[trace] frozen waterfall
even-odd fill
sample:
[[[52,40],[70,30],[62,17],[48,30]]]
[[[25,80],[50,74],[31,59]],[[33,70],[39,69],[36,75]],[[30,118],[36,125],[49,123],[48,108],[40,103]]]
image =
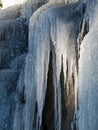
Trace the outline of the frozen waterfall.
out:
[[[79,24],[83,17],[83,14],[77,9],[79,4],[80,3],[65,5],[58,6],[54,6],[47,9],[42,10],[42,12],[39,10],[32,16],[30,20],[29,33],[29,51],[28,55],[26,59],[26,63],[25,72],[26,72],[25,79],[26,91],[27,102],[28,102],[25,108],[25,114],[26,119],[25,126],[25,130],[30,129],[28,130],[32,130],[32,123],[30,122],[33,122],[33,129],[35,130],[39,130],[43,127],[42,120],[43,110],[45,101],[45,97],[47,88],[47,76],[49,68],[49,65],[50,53],[52,53],[52,64],[53,70],[54,102],[54,109],[55,113],[54,122],[55,130],[61,130],[62,128],[61,124],[65,122],[64,121],[66,115],[62,115],[63,111],[62,106],[63,105],[68,109],[67,107],[71,107],[69,106],[72,105],[71,111],[67,110],[69,114],[69,112],[74,113],[74,107],[75,105],[74,100],[75,102],[74,96],[76,92],[74,92],[74,87],[77,86],[77,80],[75,80],[77,77],[77,56],[76,52],[77,44],[77,40],[79,29]],[[69,128],[70,130],[71,125],[67,118],[66,119],[66,123],[69,123],[66,125],[62,127]],[[63,71],[64,75],[64,80],[62,84],[60,77],[61,77],[61,71]],[[71,117],[70,121],[74,122],[74,118],[73,115],[75,115],[70,113]],[[62,103],[62,94],[66,95],[63,104]],[[70,102],[68,101],[70,97],[69,96],[71,92],[72,96],[72,97]],[[70,104],[71,101],[72,104]],[[68,102],[69,104],[66,103]]]
[[[97,112],[98,104],[98,59],[98,15],[98,0],[28,0],[22,4],[12,6],[8,8],[0,10],[0,130],[98,130],[98,110]],[[7,3],[8,0],[6,0],[7,5],[13,4],[13,0]],[[16,3],[24,0],[17,0]]]

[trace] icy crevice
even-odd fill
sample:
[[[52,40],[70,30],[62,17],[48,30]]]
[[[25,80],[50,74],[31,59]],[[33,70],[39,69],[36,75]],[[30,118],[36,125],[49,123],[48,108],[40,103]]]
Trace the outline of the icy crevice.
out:
[[[76,82],[75,87],[76,85],[75,89],[76,87],[75,94],[75,113],[74,120],[73,124],[74,122],[76,126],[76,130],[80,130],[79,126],[79,122],[80,114],[79,116],[80,101],[79,95],[80,96],[79,90],[80,92],[79,87],[80,87],[79,80],[79,76],[80,70],[79,72],[80,69],[79,60],[81,57],[81,45],[82,43],[89,31],[89,21],[88,17],[86,13],[87,13],[87,9],[86,7],[83,20],[80,22],[79,32],[77,42],[76,55],[77,69],[77,73],[75,77],[75,84]]]
[[[48,129],[46,130],[54,130],[54,90],[53,75],[53,68],[52,63],[53,59],[52,61],[53,55],[52,57],[52,52],[50,52],[50,57],[49,64],[48,75],[47,84],[47,88],[46,93],[44,106],[43,110],[43,114],[41,115],[43,115],[42,120],[42,129],[44,130]]]

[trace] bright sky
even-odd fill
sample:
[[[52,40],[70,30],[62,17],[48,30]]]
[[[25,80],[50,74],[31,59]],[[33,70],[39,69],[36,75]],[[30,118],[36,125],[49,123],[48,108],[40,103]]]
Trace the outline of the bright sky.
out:
[[[3,8],[5,8],[12,5],[19,4],[20,4],[26,0],[2,0],[3,6]]]

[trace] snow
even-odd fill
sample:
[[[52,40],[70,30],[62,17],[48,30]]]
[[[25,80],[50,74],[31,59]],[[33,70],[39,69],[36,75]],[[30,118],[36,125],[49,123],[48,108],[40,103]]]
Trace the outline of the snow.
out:
[[[2,0],[3,5],[3,9],[13,5],[20,4],[26,1],[27,0]]]

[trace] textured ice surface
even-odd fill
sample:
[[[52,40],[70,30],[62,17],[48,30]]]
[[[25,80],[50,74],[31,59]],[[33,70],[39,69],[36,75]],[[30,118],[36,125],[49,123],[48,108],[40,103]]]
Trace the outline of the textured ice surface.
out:
[[[92,22],[92,27],[91,25],[90,31],[85,37],[82,43],[80,52],[79,69],[79,107],[79,130],[97,130],[98,128],[98,100],[97,102],[98,98],[98,21],[97,23],[98,18],[96,14],[95,17],[93,20],[95,19],[96,20]],[[97,5],[96,7],[98,7]]]
[[[89,5],[89,8],[88,8],[91,13],[91,15],[89,15],[90,19],[90,31],[85,37],[82,43],[80,52],[79,69],[79,104],[80,108],[79,113],[79,130],[85,130],[89,129],[90,130],[94,130],[98,129],[98,110],[97,112],[98,104],[98,100],[97,102],[98,96],[98,60],[97,62],[98,56],[98,28],[97,30],[98,26],[97,18],[98,20],[97,14],[98,8],[97,10],[98,5],[97,3],[95,7],[95,2],[97,1],[93,1],[94,3]]]

